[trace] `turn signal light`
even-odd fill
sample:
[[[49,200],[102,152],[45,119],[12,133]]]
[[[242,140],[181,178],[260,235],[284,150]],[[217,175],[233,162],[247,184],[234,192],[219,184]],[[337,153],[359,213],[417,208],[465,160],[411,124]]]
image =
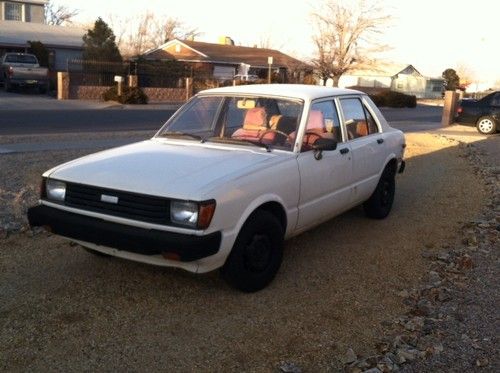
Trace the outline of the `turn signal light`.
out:
[[[205,229],[209,226],[215,211],[216,204],[215,200],[211,200],[200,204],[199,207],[198,228],[201,229]]]

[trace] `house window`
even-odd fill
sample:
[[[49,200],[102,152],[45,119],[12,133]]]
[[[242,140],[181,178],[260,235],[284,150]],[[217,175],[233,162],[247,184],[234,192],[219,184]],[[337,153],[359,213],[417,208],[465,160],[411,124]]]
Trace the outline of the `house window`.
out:
[[[5,20],[23,21],[22,20],[22,5],[23,4],[6,2],[5,5]]]

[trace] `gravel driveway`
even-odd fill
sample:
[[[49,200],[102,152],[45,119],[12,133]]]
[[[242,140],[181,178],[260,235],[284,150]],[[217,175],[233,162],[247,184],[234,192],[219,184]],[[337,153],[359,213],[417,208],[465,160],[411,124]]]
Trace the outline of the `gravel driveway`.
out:
[[[292,370],[300,366],[304,371],[336,371],[344,369],[346,351],[350,348],[358,354],[368,356],[376,352],[376,344],[385,333],[388,320],[393,320],[411,309],[397,294],[422,283],[429,265],[422,252],[435,251],[460,237],[463,223],[475,219],[483,207],[487,191],[464,156],[466,149],[439,137],[427,134],[409,134],[407,138],[408,163],[405,173],[398,178],[397,193],[394,210],[385,221],[366,220],[361,209],[355,209],[287,242],[282,268],[272,285],[256,294],[242,294],[229,289],[214,273],[198,277],[179,270],[154,267],[112,258],[97,257],[62,239],[45,233],[0,233],[0,291],[0,370],[56,370],[71,371],[92,370],[261,371]],[[85,151],[8,154],[0,157],[0,168],[4,176],[0,182],[0,221],[21,222],[25,207],[34,202],[40,173],[51,166],[85,153]]]

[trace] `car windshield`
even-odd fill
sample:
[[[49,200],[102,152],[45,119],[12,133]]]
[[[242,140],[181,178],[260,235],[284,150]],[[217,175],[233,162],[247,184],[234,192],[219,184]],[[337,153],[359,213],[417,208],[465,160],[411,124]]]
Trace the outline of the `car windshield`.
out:
[[[180,138],[203,142],[207,141],[265,147],[269,150],[273,149],[292,150],[296,131],[303,108],[303,102],[299,100],[259,96],[223,96],[208,95],[195,97],[182,108],[175,116],[171,118],[159,132],[156,137],[165,137]]]

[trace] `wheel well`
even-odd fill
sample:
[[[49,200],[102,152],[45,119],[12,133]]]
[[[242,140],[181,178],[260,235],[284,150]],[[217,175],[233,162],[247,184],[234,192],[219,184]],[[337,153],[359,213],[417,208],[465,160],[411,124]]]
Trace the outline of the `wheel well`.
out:
[[[385,168],[389,170],[395,175],[397,171],[397,160],[394,158],[392,158],[387,164]]]
[[[263,210],[269,212],[275,216],[278,220],[283,228],[283,231],[286,231],[287,225],[287,219],[285,211],[282,206],[282,205],[277,202],[267,202],[257,208],[256,211],[259,210]]]

